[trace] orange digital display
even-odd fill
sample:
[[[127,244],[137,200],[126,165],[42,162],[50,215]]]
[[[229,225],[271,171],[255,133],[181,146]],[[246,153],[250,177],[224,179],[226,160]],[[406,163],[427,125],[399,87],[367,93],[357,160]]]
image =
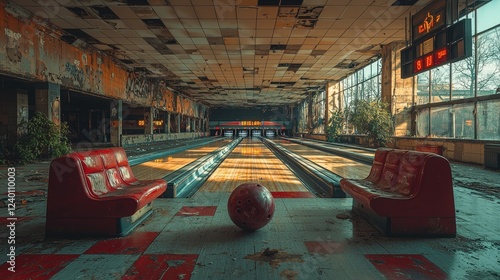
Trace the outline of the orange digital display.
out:
[[[261,126],[262,124],[262,122],[260,121],[241,121],[240,124],[242,126]]]
[[[447,48],[442,48],[444,49],[437,50],[436,53],[435,58],[436,64],[441,64],[446,62],[447,60],[447,52],[448,54]]]
[[[436,26],[441,26],[442,18],[441,14],[438,14],[434,15],[429,12],[428,12],[426,17],[423,22],[419,25],[418,24],[418,29],[417,29],[419,34],[426,34],[432,31],[435,27]]]
[[[414,60],[414,73],[416,74],[425,70],[438,66],[447,62],[447,52],[448,54],[447,48],[443,48],[438,50],[424,56],[418,58]]]
[[[446,0],[436,0],[431,2],[427,6],[412,17],[412,42],[415,43],[419,39],[432,34],[436,31],[441,30],[446,27],[446,15],[447,5]]]
[[[422,72],[448,63],[452,63],[472,56],[472,26],[471,19],[463,19],[442,30],[421,38],[419,41],[401,50],[401,78],[408,78]]]
[[[154,120],[153,123],[154,126],[162,126],[164,122],[163,120]],[[145,120],[138,120],[137,125],[140,126],[145,126]]]

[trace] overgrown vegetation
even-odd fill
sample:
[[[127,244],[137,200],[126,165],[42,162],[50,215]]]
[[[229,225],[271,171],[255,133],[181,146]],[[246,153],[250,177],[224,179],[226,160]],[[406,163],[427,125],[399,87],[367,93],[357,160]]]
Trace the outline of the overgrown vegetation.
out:
[[[327,130],[327,141],[332,142],[339,142],[339,136],[342,132],[345,120],[344,116],[341,110],[338,109],[334,111],[330,111],[330,115],[329,122]]]
[[[69,129],[66,123],[58,125],[49,120],[44,114],[37,112],[30,120],[22,122],[19,126],[21,135],[14,147],[16,160],[22,163],[33,162],[40,159],[44,156],[53,157],[57,157],[69,153],[71,150],[71,146],[68,139]]]
[[[392,134],[392,129],[393,123],[387,104],[377,101],[356,100],[351,108],[350,114],[350,122],[354,127],[358,133],[367,134],[369,140],[372,145],[378,147],[385,147]]]

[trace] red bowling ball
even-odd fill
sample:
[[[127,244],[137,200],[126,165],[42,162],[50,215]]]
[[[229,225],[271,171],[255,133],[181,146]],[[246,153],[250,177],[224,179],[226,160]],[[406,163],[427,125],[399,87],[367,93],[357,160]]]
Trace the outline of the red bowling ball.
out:
[[[245,183],[238,186],[231,194],[228,201],[228,212],[230,217],[234,224],[243,229],[251,231],[262,228],[270,222],[274,214],[275,204],[274,199],[270,191],[260,184],[256,183]]]

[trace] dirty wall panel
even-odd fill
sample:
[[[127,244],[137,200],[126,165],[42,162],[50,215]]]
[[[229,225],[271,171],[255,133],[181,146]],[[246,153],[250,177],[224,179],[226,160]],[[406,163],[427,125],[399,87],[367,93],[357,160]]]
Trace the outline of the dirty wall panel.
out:
[[[182,113],[182,109],[181,98],[179,95],[176,95],[175,99],[175,103],[174,104],[176,109],[174,110],[178,113]]]
[[[125,89],[128,72],[118,67],[109,59],[105,59],[102,68],[103,90],[107,95],[111,97],[123,99],[125,95]]]
[[[132,103],[141,104],[146,104],[151,105],[151,85],[145,77],[136,73],[130,72],[128,75],[126,87],[126,99],[132,101]]]
[[[20,28],[16,21],[12,21],[10,17],[8,17],[7,26],[2,30],[5,35],[3,43],[4,43],[5,59],[2,63],[6,66],[7,70],[20,73],[25,73],[30,71],[29,63],[29,59],[27,60],[26,56],[29,52],[20,32]]]
[[[67,43],[57,38],[61,35],[59,30],[53,30],[37,25],[30,19],[20,19],[16,16],[9,13],[5,8],[6,3],[0,0],[0,42],[0,72],[22,76],[29,79],[49,82],[69,88],[117,99],[121,99],[129,103],[139,104],[177,113],[181,113],[191,116],[199,116],[198,106],[205,107],[168,90],[165,81],[160,79],[149,79],[137,73],[130,72],[115,63],[110,59],[97,51],[88,49],[82,50]]]
[[[165,101],[166,105],[165,109],[168,111],[173,112],[174,110],[174,94],[172,92],[168,91],[166,91],[165,94]]]

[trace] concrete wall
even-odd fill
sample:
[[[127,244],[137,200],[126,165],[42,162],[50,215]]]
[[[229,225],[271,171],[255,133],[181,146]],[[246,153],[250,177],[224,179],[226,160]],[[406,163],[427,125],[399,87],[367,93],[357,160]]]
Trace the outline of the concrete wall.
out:
[[[484,149],[485,141],[466,140],[442,139],[416,138],[405,137],[401,138],[397,138],[395,138],[395,147],[402,149],[416,150],[417,146],[428,145],[441,147],[443,152],[443,156],[451,160],[456,161],[484,165]]]
[[[113,99],[120,99],[129,103],[179,113],[190,117],[205,118],[208,114],[207,106],[195,102],[182,95],[172,92],[166,88],[169,81],[158,78],[147,78],[137,73],[129,71],[126,67],[112,60],[104,53],[95,49],[74,44],[69,44],[61,39],[62,31],[38,24],[39,19],[26,18],[21,14],[17,14],[4,0],[0,0],[0,46],[5,46],[0,48],[0,71],[12,76],[21,77],[30,81],[47,82],[67,88]]]
[[[411,124],[412,122],[411,107],[414,103],[413,92],[413,78],[403,79],[401,77],[401,69],[400,50],[407,45],[402,42],[396,42],[386,45],[382,49],[382,101],[391,105],[390,109],[395,121],[394,122],[394,136],[407,136],[411,135]]]
[[[121,140],[121,146],[124,147],[140,144],[147,143],[175,140],[191,139],[203,137],[208,137],[210,133],[208,132],[185,132],[183,133],[179,133],[157,134],[153,134],[131,135],[122,135]]]

